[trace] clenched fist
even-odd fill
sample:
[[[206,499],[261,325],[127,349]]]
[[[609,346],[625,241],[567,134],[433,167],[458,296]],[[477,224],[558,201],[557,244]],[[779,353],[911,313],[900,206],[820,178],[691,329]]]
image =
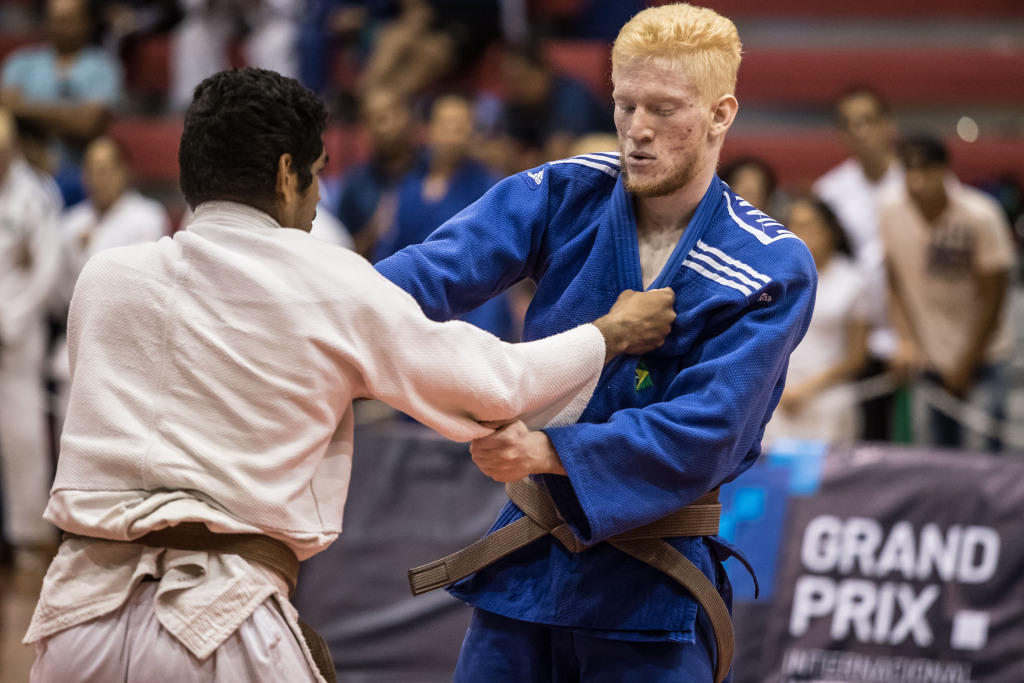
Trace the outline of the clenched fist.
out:
[[[619,353],[642,354],[661,346],[670,332],[676,317],[674,309],[675,293],[671,288],[663,288],[644,292],[628,290],[621,293],[609,313],[594,322],[606,339],[606,363]]]

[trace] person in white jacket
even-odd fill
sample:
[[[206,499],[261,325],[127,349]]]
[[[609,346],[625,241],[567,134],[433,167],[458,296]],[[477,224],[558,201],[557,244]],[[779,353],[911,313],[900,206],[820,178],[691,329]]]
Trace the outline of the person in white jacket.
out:
[[[126,150],[112,138],[104,136],[91,142],[85,149],[82,172],[87,198],[66,211],[61,221],[62,268],[53,304],[58,319],[65,319],[75,283],[86,262],[99,251],[114,247],[153,241],[172,232],[167,210],[160,202],[142,195],[132,184],[130,167]],[[66,340],[64,334],[58,334],[51,345],[50,376],[55,389],[51,402],[51,410],[55,424],[55,433],[60,435],[66,410],[69,379]]]
[[[47,340],[46,307],[59,272],[60,252],[57,226],[61,207],[55,184],[30,166],[20,153],[14,117],[7,111],[0,109],[0,452],[2,479],[0,494],[4,507],[4,538],[13,546],[16,565],[30,567],[45,561],[47,547],[50,554],[56,538],[53,528],[41,519],[52,475],[50,440],[46,420],[44,373]]]
[[[321,138],[328,117],[322,102],[296,81],[255,68],[218,74],[201,83],[188,110],[180,147],[181,188],[195,215],[186,229],[158,242],[104,250],[87,262],[76,287],[67,327],[72,390],[58,468],[45,518],[65,531],[65,541],[50,568],[25,641],[38,643],[32,681],[158,680],[171,672],[175,681],[319,681],[332,679],[334,666],[314,657],[287,596],[295,574],[285,566],[325,549],[340,534],[353,454],[353,399],[379,398],[455,440],[467,441],[491,433],[491,426],[519,418],[536,425],[573,422],[588,402],[604,363],[620,353],[658,347],[675,321],[670,291],[625,292],[606,316],[550,338],[514,346],[465,323],[428,321],[412,297],[380,276],[364,258],[308,235],[319,197],[317,175],[327,161]],[[268,551],[258,560],[250,550],[254,544]]]

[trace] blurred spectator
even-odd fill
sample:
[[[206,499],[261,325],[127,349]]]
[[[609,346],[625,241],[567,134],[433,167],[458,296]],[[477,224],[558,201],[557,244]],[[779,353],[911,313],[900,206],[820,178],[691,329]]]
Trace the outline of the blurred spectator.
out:
[[[817,198],[801,198],[792,202],[787,227],[805,243],[812,254],[819,276],[813,315],[805,337],[791,355],[784,394],[765,432],[766,441],[780,437],[846,442],[857,440],[860,430],[856,397],[850,381],[860,372],[867,358],[868,321],[866,292],[863,276],[853,262],[850,246],[836,216],[826,204]]]
[[[471,158],[474,114],[471,103],[462,97],[449,95],[437,98],[431,109],[427,133],[426,163],[408,173],[397,186],[394,219],[387,229],[382,231],[373,253],[375,262],[387,257],[408,245],[421,243],[442,224],[481,197],[497,180],[481,163]],[[512,338],[514,329],[508,297],[504,295],[493,299],[461,318],[508,340]]]
[[[381,200],[392,193],[398,181],[417,164],[418,152],[414,130],[414,118],[409,99],[397,91],[379,88],[365,94],[361,107],[361,122],[369,137],[371,147],[369,160],[352,166],[342,177],[336,215],[352,235],[356,251],[364,256],[370,255],[382,225],[391,224],[392,202]]]
[[[733,191],[757,209],[770,216],[783,215],[783,207],[777,192],[777,178],[774,170],[768,162],[758,157],[744,156],[735,159],[723,167],[719,174],[720,178],[730,186]]]
[[[179,0],[185,16],[173,31],[171,103],[175,109],[184,110],[191,101],[194,87],[206,77],[230,67],[229,51],[233,40],[244,37],[244,59],[248,65],[275,71],[289,77],[299,77],[298,39],[304,0]]]
[[[18,147],[15,122],[9,112],[0,109],[0,288],[0,449],[5,540],[15,548],[15,563],[36,564],[49,560],[41,554],[55,541],[54,531],[42,518],[52,478],[44,390],[44,366],[47,342],[46,327],[46,307],[59,272],[60,256],[57,224],[60,208],[55,202],[56,190],[22,158]]]
[[[885,373],[895,348],[895,337],[890,325],[886,308],[884,254],[878,227],[878,199],[887,189],[899,187],[902,182],[902,172],[895,151],[896,123],[888,103],[881,95],[869,88],[858,86],[846,91],[836,102],[836,120],[841,137],[851,156],[816,181],[813,191],[833,209],[849,239],[856,262],[864,274],[871,310],[872,330],[868,338],[869,359],[862,377],[872,377]],[[893,436],[894,393],[887,393],[863,403],[863,438],[867,440],[888,441]]]
[[[569,156],[575,156],[598,152],[616,152],[620,150],[618,136],[614,133],[609,132],[607,133],[589,133],[579,137],[574,142],[569,152]]]
[[[880,226],[889,274],[892,316],[899,343],[893,362],[894,369],[905,377],[923,370],[923,380],[973,404],[1002,421],[1008,388],[1007,361],[1012,346],[1006,308],[1009,276],[1014,261],[1010,228],[1004,213],[992,197],[959,183],[951,174],[947,150],[939,139],[917,136],[902,142],[899,152],[906,174],[904,187],[886,198],[880,209]],[[927,440],[934,445],[958,447],[964,444],[962,427],[957,421],[930,407]],[[997,437],[987,440],[988,450],[1000,450],[1001,444]]]
[[[328,87],[336,52],[348,50],[354,54],[353,62],[361,67],[371,52],[379,27],[397,15],[399,8],[399,0],[307,0],[299,36],[300,80],[313,91],[323,94]]]
[[[525,14],[516,19],[518,0],[399,0],[399,15],[380,32],[361,79],[361,91],[380,86],[393,89],[410,96],[420,94],[443,77],[449,80],[460,78],[477,65],[486,48],[505,34],[505,26],[525,24]]]
[[[614,131],[611,105],[601,105],[583,82],[556,72],[545,57],[540,42],[530,41],[525,43],[504,45],[501,59],[502,103],[484,118],[484,126],[510,149],[505,156],[512,162],[504,171],[509,174],[534,167],[547,161],[569,157],[575,140],[588,133]]]
[[[49,43],[18,49],[5,60],[0,77],[0,104],[16,116],[34,124],[54,140],[47,170],[56,177],[67,206],[80,201],[84,196],[79,169],[82,151],[87,143],[104,132],[111,112],[123,99],[123,78],[121,66],[101,48],[92,44],[96,31],[96,16],[89,0],[47,0],[46,19]]]
[[[178,0],[92,0],[98,8],[101,27],[101,42],[110,54],[122,60],[134,43],[149,36],[167,31],[181,19],[181,13]]]
[[[631,17],[644,9],[651,3],[644,0],[571,0],[525,0],[528,6],[531,24],[540,35],[581,40],[596,40],[611,44],[615,39],[620,29]]]
[[[354,249],[354,242],[352,236],[344,225],[333,213],[328,205],[322,200],[318,204],[316,213],[313,219],[310,235],[322,241],[349,249]]]
[[[163,205],[142,195],[132,187],[129,163],[125,150],[110,138],[102,137],[93,141],[86,149],[83,161],[83,179],[88,199],[69,209],[62,220],[61,231],[63,242],[63,267],[53,304],[58,319],[65,320],[75,283],[87,260],[94,254],[104,249],[156,240],[171,233],[170,219]],[[70,377],[65,339],[62,332],[54,342],[49,374],[56,387],[56,399],[53,406],[56,434],[61,434]]]

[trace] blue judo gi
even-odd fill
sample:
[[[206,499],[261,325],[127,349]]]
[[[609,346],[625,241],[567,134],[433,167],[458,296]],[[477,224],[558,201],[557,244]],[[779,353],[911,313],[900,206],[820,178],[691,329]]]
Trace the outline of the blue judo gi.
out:
[[[677,319],[664,346],[643,356],[620,356],[606,366],[591,401],[577,424],[546,430],[569,476],[537,475],[576,536],[588,545],[662,518],[743,472],[759,457],[761,436],[782,391],[789,355],[805,333],[812,312],[817,273],[808,250],[792,233],[736,195],[715,176],[676,247],[651,288],[670,287],[675,291]],[[537,282],[537,291],[525,318],[524,340],[542,338],[591,321],[607,313],[623,289],[643,290],[633,201],[620,180],[618,153],[597,153],[554,162],[507,178],[434,232],[423,244],[410,247],[377,264],[379,271],[412,294],[432,319],[449,320],[526,277]],[[705,642],[694,597],[666,575],[604,543],[574,555],[549,535],[450,587],[450,593],[484,611],[524,622],[561,627],[582,636],[633,642]],[[687,537],[668,540],[716,584],[729,606],[732,592],[719,563],[737,551],[719,537]],[[523,516],[511,501],[502,509],[492,531]],[[632,670],[628,655],[622,655],[621,673]],[[475,617],[470,631],[489,628]],[[714,658],[705,647],[700,657]]]

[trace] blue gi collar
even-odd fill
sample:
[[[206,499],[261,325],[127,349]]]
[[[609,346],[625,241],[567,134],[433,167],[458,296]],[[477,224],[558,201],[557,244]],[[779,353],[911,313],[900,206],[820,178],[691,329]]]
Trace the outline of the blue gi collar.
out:
[[[639,259],[639,249],[633,198],[624,188],[622,175],[620,175],[613,190],[609,215],[617,256],[620,289],[642,290],[642,271]],[[721,195],[719,177],[715,175],[700,202],[694,214],[665,265],[648,289],[654,289],[670,286],[683,261],[709,226]]]

